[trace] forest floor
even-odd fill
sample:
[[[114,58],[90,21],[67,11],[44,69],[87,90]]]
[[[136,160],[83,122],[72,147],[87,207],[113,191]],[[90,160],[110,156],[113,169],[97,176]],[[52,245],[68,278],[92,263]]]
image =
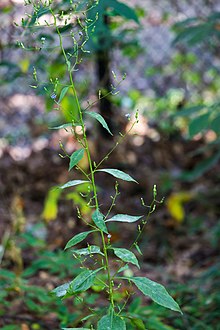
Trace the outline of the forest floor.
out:
[[[182,285],[186,292],[190,287],[190,294],[201,300],[196,302],[204,308],[203,304],[207,303],[208,313],[215,314],[217,306],[215,300],[208,303],[209,297],[214,294],[215,272],[206,283],[202,290],[200,279],[202,275],[216,267],[219,262],[219,229],[218,220],[220,215],[218,177],[219,165],[200,178],[188,183],[176,178],[178,173],[184,170],[188,170],[201,160],[197,157],[190,158],[186,156],[197,147],[202,145],[202,141],[193,142],[185,141],[178,137],[174,140],[164,139],[156,142],[147,136],[140,136],[131,134],[107,162],[107,167],[121,169],[132,175],[140,184],[120,183],[120,195],[117,201],[114,213],[142,214],[146,211],[139,200],[142,196],[146,203],[150,204],[152,197],[152,188],[156,183],[158,191],[158,199],[165,197],[164,203],[158,207],[152,215],[140,241],[140,247],[143,254],[140,258],[142,265],[138,275],[147,276],[152,279],[169,286]],[[7,147],[2,152],[0,166],[1,221],[0,226],[1,238],[8,240],[6,252],[3,258],[3,266],[15,273],[20,274],[30,268],[36,257],[40,257],[39,253],[47,251],[56,252],[64,247],[67,241],[74,235],[84,229],[76,215],[76,205],[80,206],[88,216],[90,211],[86,207],[85,202],[81,201],[77,192],[71,196],[64,194],[59,197],[58,210],[54,217],[43,214],[43,210],[47,193],[53,186],[66,182],[74,176],[68,173],[66,161],[59,157],[58,140],[63,137],[65,144],[74,143],[69,136],[58,132],[52,134],[42,139],[42,131],[46,128],[38,126],[39,136],[35,135],[29,148],[29,154],[18,160],[16,155],[22,155],[22,149],[16,150],[16,145]],[[8,311],[3,317],[1,326],[15,322],[15,324],[34,324],[39,316],[29,313],[20,296],[20,301],[12,300],[6,310]],[[63,282],[57,269],[53,270],[38,266],[28,279],[29,283],[44,288],[52,288]],[[112,226],[112,243],[126,247],[128,242],[132,242],[137,234],[137,225],[126,225]],[[113,180],[104,175],[97,177],[101,205],[110,205],[110,196],[114,193]],[[95,159],[101,158],[113,142],[101,138],[90,141]],[[56,313],[50,313],[49,318],[41,319],[45,329],[53,324],[54,329],[59,327]],[[185,214],[183,218],[178,219],[178,210],[179,206],[183,208]],[[218,329],[217,320],[215,315],[211,329]],[[179,300],[185,302],[178,290],[174,290]],[[37,242],[36,246],[34,238],[43,242],[43,250]],[[180,198],[184,194],[188,196],[187,202]],[[189,305],[183,305],[183,311],[190,309]],[[196,324],[195,320],[191,321],[189,316],[188,324]],[[183,325],[179,329],[192,329]],[[173,213],[171,203],[177,211]],[[200,328],[205,330],[206,323]],[[35,148],[40,145],[40,151]],[[86,161],[83,167],[87,167]],[[65,278],[69,276],[67,271]],[[189,296],[187,291],[185,298]]]

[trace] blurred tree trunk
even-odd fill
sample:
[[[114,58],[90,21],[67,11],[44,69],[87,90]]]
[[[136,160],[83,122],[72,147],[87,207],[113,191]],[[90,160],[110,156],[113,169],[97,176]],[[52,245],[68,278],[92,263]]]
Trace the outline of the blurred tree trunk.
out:
[[[102,35],[99,39],[99,48],[96,53],[96,66],[98,82],[98,87],[101,92],[102,97],[106,95],[112,89],[111,84],[112,86],[111,77],[111,73],[110,66],[111,68],[110,52],[110,48],[108,42],[104,39],[110,37],[107,35]],[[100,113],[106,121],[110,129],[113,134],[118,133],[119,129],[115,115],[115,111],[114,106],[111,101],[111,94],[99,100],[99,109]],[[102,137],[108,139],[112,139],[112,137],[101,125],[100,129],[100,133]],[[105,14],[104,19],[104,23],[108,30],[109,19]]]

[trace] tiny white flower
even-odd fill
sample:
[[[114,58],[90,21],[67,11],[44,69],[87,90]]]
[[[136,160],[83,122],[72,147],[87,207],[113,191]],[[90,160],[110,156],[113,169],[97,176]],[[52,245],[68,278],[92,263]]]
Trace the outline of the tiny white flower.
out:
[[[132,119],[131,118],[131,116],[128,112],[126,115],[125,113],[125,116],[127,119],[128,120]]]
[[[52,93],[51,96],[52,99],[55,99],[56,98],[56,94],[54,93]]]

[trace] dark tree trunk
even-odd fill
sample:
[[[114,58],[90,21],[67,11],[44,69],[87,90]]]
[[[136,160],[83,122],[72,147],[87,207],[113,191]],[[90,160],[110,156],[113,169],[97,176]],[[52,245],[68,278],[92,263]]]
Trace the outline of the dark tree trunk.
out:
[[[98,83],[98,87],[101,92],[101,96],[105,96],[111,89],[110,63],[109,49],[104,49],[106,50],[99,50],[97,53],[97,71]],[[116,129],[115,127],[114,112],[113,106],[111,100],[111,95],[109,95],[99,100],[99,107],[100,113],[104,118],[113,134],[115,133]],[[101,135],[105,138],[111,138],[111,136],[101,125]]]

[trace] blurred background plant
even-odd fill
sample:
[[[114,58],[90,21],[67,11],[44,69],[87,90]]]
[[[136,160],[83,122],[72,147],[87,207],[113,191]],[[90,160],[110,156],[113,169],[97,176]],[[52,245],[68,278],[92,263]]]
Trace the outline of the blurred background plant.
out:
[[[139,187],[132,190],[125,184],[117,206],[119,213],[123,206],[130,210],[141,209],[140,196],[147,191],[146,199],[150,200],[151,186],[156,183],[162,196],[166,196],[164,206],[150,223],[141,245],[145,265],[144,272],[154,279],[167,284],[174,281],[181,283],[170,291],[183,307],[184,315],[182,319],[147,302],[148,306],[138,297],[134,297],[130,313],[134,316],[139,314],[147,321],[149,330],[168,329],[218,329],[219,319],[219,256],[218,250],[220,233],[218,221],[220,216],[219,201],[219,166],[220,150],[219,145],[220,123],[219,106],[220,74],[219,43],[220,9],[218,4],[211,1],[200,0],[193,4],[186,1],[148,1],[134,0],[128,3],[113,0],[107,7],[104,1],[99,0],[100,14],[88,46],[91,52],[87,58],[84,52],[80,73],[75,74],[76,85],[85,108],[90,94],[90,103],[98,99],[98,89],[104,95],[109,89],[114,78],[112,71],[119,77],[127,72],[127,78],[120,86],[120,94],[106,98],[97,106],[113,130],[128,130],[129,124],[126,114],[131,115],[138,107],[142,123],[128,137],[125,147],[121,147],[112,160],[121,169],[135,169],[137,178],[141,178]],[[35,31],[24,34],[24,47],[30,48],[34,45],[35,49],[25,53],[19,48],[20,32],[16,24],[20,25],[25,9],[21,0],[4,0],[0,2],[1,13],[0,58],[1,113],[0,130],[0,184],[1,240],[0,258],[2,268],[0,274],[1,295],[0,300],[2,329],[40,329],[79,324],[77,309],[84,310],[79,301],[77,308],[71,304],[65,306],[46,294],[60,278],[61,283],[77,273],[77,264],[70,275],[66,266],[70,256],[60,250],[73,233],[78,233],[79,223],[76,212],[72,208],[72,202],[83,207],[85,212],[89,212],[77,188],[67,195],[56,193],[50,188],[67,180],[66,164],[55,154],[60,152],[59,141],[64,141],[66,150],[71,153],[76,147],[68,132],[48,130],[48,127],[61,125],[68,117],[67,111],[74,110],[74,98],[69,92],[63,100],[63,118],[56,109],[56,96],[59,92],[44,84],[37,91],[26,88],[28,84],[33,85],[33,72],[43,81],[64,74],[64,64],[55,48],[49,63],[45,61],[48,48],[52,47],[55,36],[54,31],[39,34]],[[95,139],[90,141],[95,156],[104,153],[110,142],[101,130]],[[114,228],[113,239],[118,242],[133,234],[127,227]],[[71,2],[63,0],[57,4],[61,11],[68,12]],[[104,201],[110,193],[110,184],[103,188],[100,180],[100,189]],[[93,305],[96,296],[95,287],[88,298],[88,304]],[[45,20],[47,12],[39,11],[35,18]],[[143,329],[142,324],[134,324],[134,329]],[[124,292],[119,291],[119,302]],[[56,267],[61,263],[64,267]]]

